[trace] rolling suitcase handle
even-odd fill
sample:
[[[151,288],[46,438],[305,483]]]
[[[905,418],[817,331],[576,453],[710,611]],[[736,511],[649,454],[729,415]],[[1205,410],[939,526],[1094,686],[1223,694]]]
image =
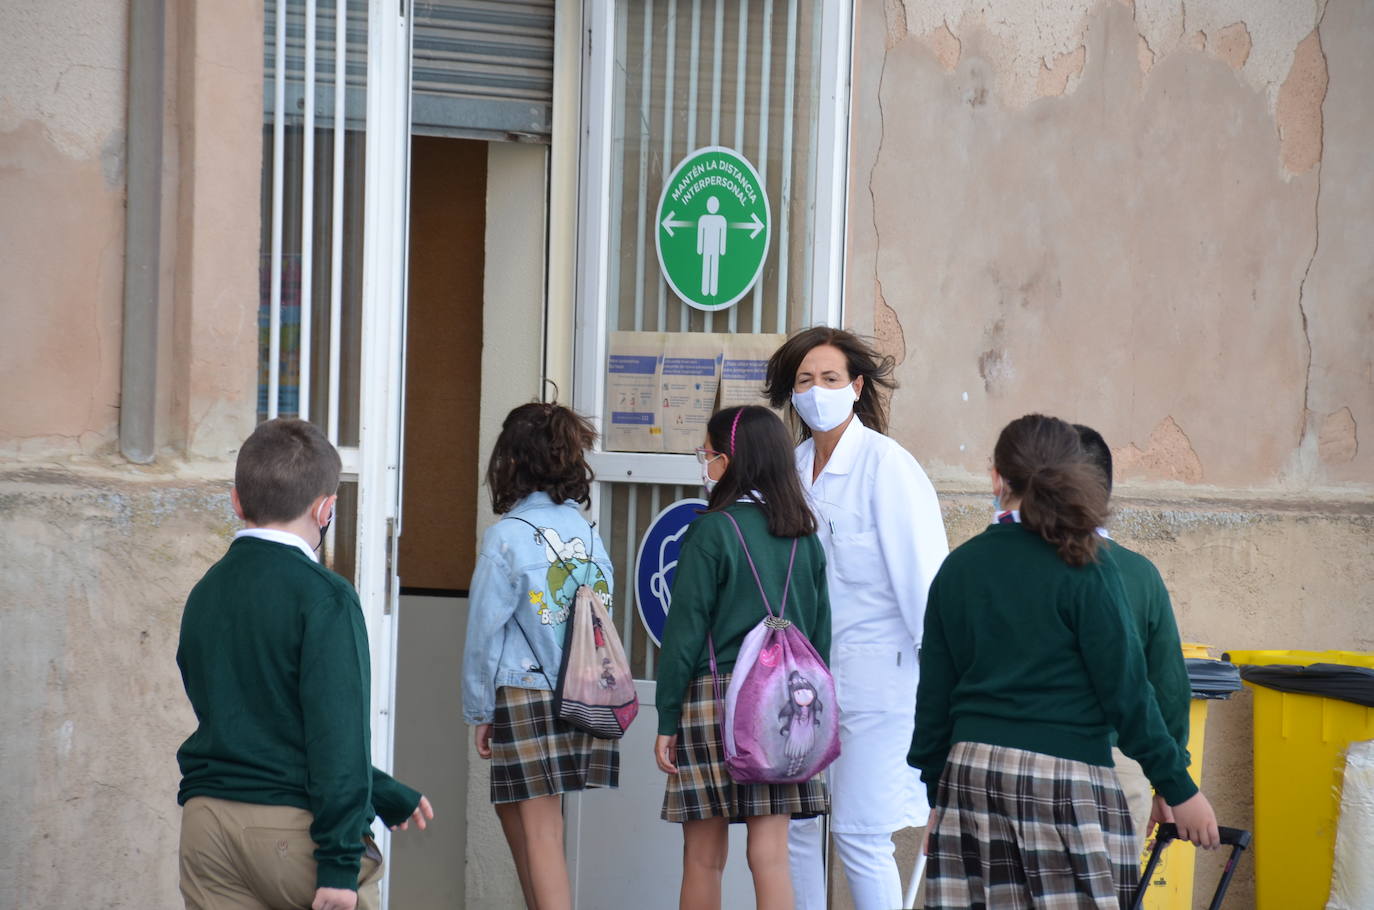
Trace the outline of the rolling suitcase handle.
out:
[[[1220,842],[1233,848],[1208,910],[1218,910],[1243,852],[1251,842],[1251,832],[1242,829],[1219,826]],[[1177,827],[1171,823],[1161,823],[1156,830],[1154,846],[1141,878],[1131,910],[1141,910],[1151,877],[1164,849],[1170,841],[1178,837]]]

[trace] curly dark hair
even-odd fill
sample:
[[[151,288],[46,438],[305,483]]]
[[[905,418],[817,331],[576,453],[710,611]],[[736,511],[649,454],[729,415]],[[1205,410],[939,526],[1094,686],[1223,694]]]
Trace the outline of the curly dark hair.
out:
[[[568,408],[558,404],[533,402],[516,407],[506,418],[488,464],[486,479],[494,511],[499,514],[509,512],[521,499],[534,492],[546,492],[555,503],[573,501],[585,505],[590,502],[590,487],[595,477],[583,454],[596,442],[597,434],[590,421]]]

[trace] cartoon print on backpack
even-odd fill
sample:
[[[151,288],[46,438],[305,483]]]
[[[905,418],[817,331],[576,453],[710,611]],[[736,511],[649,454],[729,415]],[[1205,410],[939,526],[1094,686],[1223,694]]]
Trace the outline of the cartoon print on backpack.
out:
[[[794,776],[799,772],[816,743],[816,731],[820,724],[820,713],[825,709],[815,686],[798,671],[794,670],[789,675],[787,686],[787,697],[778,714],[781,725],[778,732],[785,738],[784,753],[789,760],[784,776]]]
[[[613,606],[610,588],[601,569],[591,558],[585,541],[579,537],[572,537],[565,542],[554,528],[538,528],[533,532],[536,542],[542,544],[546,557],[550,563],[547,575],[547,587],[553,603],[547,603],[541,591],[537,602],[534,591],[530,591],[531,603],[536,609],[543,624],[557,626],[566,622],[570,614],[577,589],[585,580],[602,599],[603,603],[608,610]]]

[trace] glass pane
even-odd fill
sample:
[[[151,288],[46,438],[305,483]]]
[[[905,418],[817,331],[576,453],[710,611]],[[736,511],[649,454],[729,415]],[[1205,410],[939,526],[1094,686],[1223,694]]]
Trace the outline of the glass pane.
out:
[[[808,321],[813,256],[822,0],[656,0],[618,3],[614,49],[609,231],[608,332],[664,335],[613,334],[608,340],[609,362],[581,368],[607,370],[604,449],[610,451],[686,453],[699,444],[712,408],[761,402],[763,365],[781,338],[759,338],[753,344],[731,336],[785,335]],[[688,154],[711,145],[732,149],[754,167],[769,203],[770,235],[759,278],[734,305],[710,313],[685,304],[661,274],[658,240],[669,227],[694,236],[703,278],[713,255],[721,281],[740,255],[748,257],[750,205],[721,207],[707,188],[724,172],[699,175],[682,221],[659,209],[665,183]],[[719,255],[703,252],[706,218],[718,220]],[[690,239],[669,255],[697,279]],[[731,185],[743,204],[749,179]]]
[[[356,584],[356,562],[358,483],[350,480],[340,484],[332,529],[332,542],[327,541],[323,560],[324,564],[350,581]]]
[[[656,679],[658,647],[649,636],[640,617],[635,589],[638,550],[645,530],[659,513],[678,500],[700,497],[699,487],[624,483],[602,483],[598,528],[612,558],[616,583],[615,600],[616,604],[615,621],[635,678],[645,680]]]
[[[258,419],[269,415],[271,352],[271,307],[274,277],[280,277],[280,329],[278,413],[282,416],[300,415],[304,232],[306,204],[312,219],[309,235],[311,265],[308,417],[328,431],[330,414],[331,302],[336,276],[339,283],[338,444],[358,445],[361,338],[362,256],[367,0],[347,0],[345,65],[342,130],[335,130],[336,4],[305,0],[287,0],[282,125],[280,260],[274,259],[274,165],[276,114],[277,1],[267,0],[265,21],[262,237],[260,263]],[[305,200],[305,86],[304,77],[307,1],[315,7],[315,126],[313,132],[313,186],[310,200]],[[340,247],[334,250],[336,136],[342,139]]]
[[[612,176],[610,330],[689,332],[788,332],[804,325],[809,299],[815,179],[821,0],[657,0],[618,4]],[[772,211],[772,241],[761,278],[751,292],[726,312],[707,313],[686,306],[674,295],[660,275],[655,243],[657,228],[655,214],[665,178],[691,150],[710,145],[728,146],[743,154],[761,174]]]

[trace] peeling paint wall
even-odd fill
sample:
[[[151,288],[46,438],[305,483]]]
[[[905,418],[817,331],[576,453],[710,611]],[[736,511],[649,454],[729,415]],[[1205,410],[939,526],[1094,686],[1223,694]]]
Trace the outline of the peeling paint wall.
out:
[[[1374,184],[1374,5],[1357,0],[1293,3],[1286,0],[1089,0],[1061,2],[859,0],[852,101],[847,321],[899,360],[892,433],[928,468],[942,493],[953,544],[977,533],[991,505],[984,471],[996,434],[1009,419],[1040,410],[1096,426],[1114,447],[1118,477],[1116,533],[1156,561],[1171,589],[1184,637],[1224,648],[1283,647],[1374,651],[1374,455],[1359,437],[1374,418]],[[1251,821],[1249,699],[1243,696],[1210,712],[1206,787],[1228,824]],[[1230,901],[1244,907],[1254,892],[1250,871]],[[1199,894],[1216,880],[1210,872],[1200,876]]]
[[[262,100],[262,7],[196,1],[166,5],[162,242],[157,404],[158,464],[145,468],[129,467],[118,454],[124,254],[128,0],[77,0],[71,3],[0,3],[0,274],[0,380],[9,392],[0,403],[0,644],[0,714],[9,723],[0,741],[0,805],[7,807],[0,833],[0,909],[81,906],[136,908],[179,906],[176,859],[179,822],[175,750],[195,724],[173,660],[182,606],[189,588],[222,552],[234,524],[227,497],[233,454],[254,423]]]
[[[0,833],[0,908],[75,907],[179,907],[175,861],[179,829],[177,748],[195,725],[174,661],[181,609],[190,587],[222,552],[237,525],[229,505],[227,480],[206,478],[169,481],[163,472],[128,469],[0,468],[0,564],[12,568],[0,574],[0,702],[8,726],[0,742],[0,801],[6,808],[6,823]]]
[[[0,338],[0,383],[23,392],[0,403],[0,457],[34,458],[107,455],[118,451],[124,262],[127,0],[81,0],[70,4],[0,4],[0,34],[6,37],[0,60],[0,245],[0,306],[6,330]],[[256,379],[260,156],[243,152],[261,147],[262,9],[196,1],[168,6],[166,13],[162,244],[157,439],[160,448],[206,457],[224,457],[252,427]]]

